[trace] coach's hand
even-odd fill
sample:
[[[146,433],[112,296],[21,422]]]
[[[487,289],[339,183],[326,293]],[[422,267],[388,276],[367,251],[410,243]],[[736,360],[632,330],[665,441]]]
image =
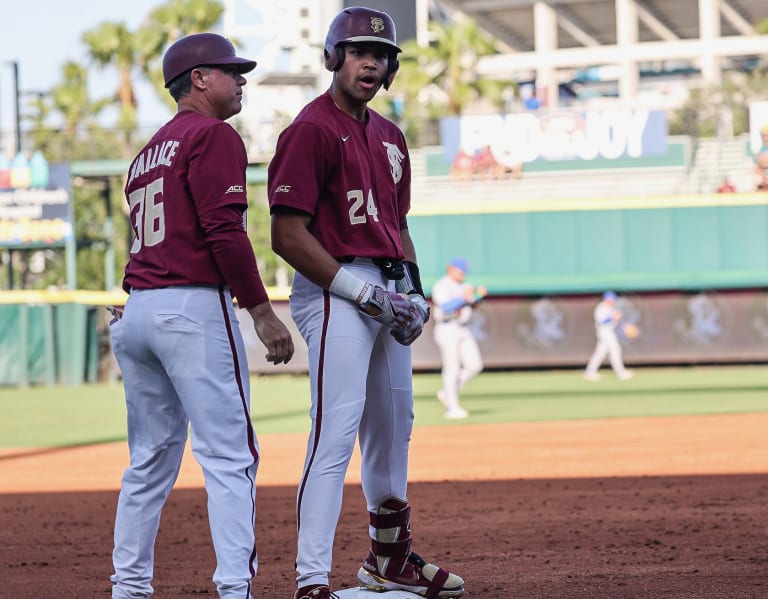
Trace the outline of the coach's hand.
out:
[[[289,330],[281,320],[275,314],[269,301],[247,309],[253,319],[255,331],[268,352],[265,357],[267,361],[276,365],[282,363],[288,363],[294,354],[294,345]]]

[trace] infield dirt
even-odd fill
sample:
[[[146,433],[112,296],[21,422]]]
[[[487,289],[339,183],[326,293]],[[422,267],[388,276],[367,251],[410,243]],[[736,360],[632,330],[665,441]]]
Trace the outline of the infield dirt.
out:
[[[415,428],[412,447],[410,497],[415,551],[465,577],[468,599],[650,598],[753,599],[768,597],[768,413],[525,423]],[[127,461],[127,447],[124,443],[54,450],[0,452],[0,599],[88,599],[109,597],[113,518],[120,476]],[[257,536],[260,568],[254,586],[254,597],[290,599],[293,593],[295,544],[294,498],[305,446],[304,434],[260,436],[262,459],[259,474]],[[217,597],[210,579],[214,567],[201,474],[189,451],[179,480],[165,510],[157,543],[155,583],[156,599]],[[334,553],[333,585],[350,587],[367,547],[367,517],[359,485],[359,459],[351,463]]]

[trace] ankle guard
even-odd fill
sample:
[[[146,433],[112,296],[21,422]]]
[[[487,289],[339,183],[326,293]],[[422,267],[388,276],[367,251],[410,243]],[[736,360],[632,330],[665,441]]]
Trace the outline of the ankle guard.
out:
[[[369,511],[370,523],[375,532],[375,537],[372,541],[372,553],[376,558],[378,571],[385,576],[398,576],[406,566],[411,550],[410,509],[407,503],[396,498],[390,498],[381,503],[376,513]]]

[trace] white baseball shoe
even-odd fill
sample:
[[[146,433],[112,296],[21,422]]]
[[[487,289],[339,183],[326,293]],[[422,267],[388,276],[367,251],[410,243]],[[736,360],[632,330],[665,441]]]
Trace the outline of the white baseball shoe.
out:
[[[444,418],[449,419],[463,419],[469,417],[469,412],[464,409],[460,407],[447,410],[444,414]]]
[[[592,381],[597,381],[601,380],[601,375],[598,373],[585,372],[583,376],[585,380]]]

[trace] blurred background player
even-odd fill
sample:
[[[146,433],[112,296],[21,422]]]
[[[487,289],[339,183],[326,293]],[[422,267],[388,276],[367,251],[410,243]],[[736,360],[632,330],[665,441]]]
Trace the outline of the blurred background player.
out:
[[[163,55],[164,83],[179,107],[175,116],[156,133],[131,164],[125,191],[134,238],[122,285],[129,295],[123,314],[114,309],[110,332],[125,387],[130,465],[123,475],[114,528],[112,599],[137,599],[151,597],[155,543],[161,512],[179,473],[190,423],[192,431],[192,450],[204,473],[211,537],[217,559],[213,580],[222,599],[251,599],[251,581],[256,571],[255,534],[255,476],[260,455],[250,416],[249,370],[243,341],[231,295],[251,315],[257,335],[268,351],[267,360],[276,364],[290,361],[294,348],[289,331],[272,311],[245,228],[247,158],[242,138],[225,120],[240,112],[244,74],[254,69],[256,62],[236,56],[233,43],[218,34],[202,33],[180,38]]]
[[[446,274],[434,284],[432,291],[432,301],[434,313],[434,339],[440,351],[442,364],[442,389],[438,391],[438,397],[445,407],[444,417],[450,419],[466,418],[469,413],[460,404],[460,391],[470,380],[482,371],[483,364],[477,340],[468,324],[472,316],[473,308],[487,293],[484,286],[475,287],[465,281],[465,277],[469,269],[467,260],[457,256],[451,260],[446,269]]]
[[[311,428],[297,502],[297,599],[329,599],[334,536],[341,509],[345,475],[358,435],[362,458],[361,479],[369,516],[370,551],[358,573],[358,584],[375,591],[406,590],[428,597],[459,597],[464,594],[463,579],[423,560],[411,550],[410,509],[407,498],[408,449],[414,420],[411,344],[420,334],[430,312],[421,285],[414,246],[408,230],[411,176],[409,153],[402,130],[367,106],[381,88],[389,89],[399,66],[394,23],[388,14],[363,7],[350,7],[339,13],[331,23],[325,43],[325,67],[334,73],[329,91],[310,102],[280,136],[268,172],[273,247],[295,270],[290,299],[291,315],[308,346],[311,393]]]
[[[633,376],[633,372],[625,368],[622,355],[622,348],[617,333],[617,328],[620,324],[622,315],[620,311],[616,306],[617,294],[612,291],[607,291],[602,295],[602,299],[594,309],[593,314],[597,340],[595,348],[588,362],[584,375],[585,379],[593,381],[600,380],[600,375],[598,371],[605,358],[608,357],[610,365],[617,377],[621,380],[630,380]]]

